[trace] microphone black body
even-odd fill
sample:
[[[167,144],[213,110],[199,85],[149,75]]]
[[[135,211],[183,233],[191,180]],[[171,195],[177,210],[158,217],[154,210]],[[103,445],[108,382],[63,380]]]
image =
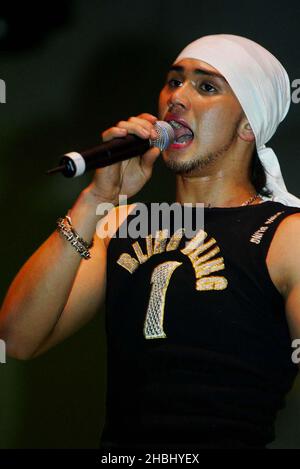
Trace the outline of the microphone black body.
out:
[[[88,170],[104,167],[142,154],[152,147],[157,147],[164,151],[174,140],[174,131],[169,123],[162,121],[157,121],[154,126],[158,135],[157,139],[143,139],[137,136],[128,134],[126,137],[116,138],[89,149],[79,152],[72,152],[64,154],[61,158],[59,166],[47,171],[47,174],[52,174],[60,171],[66,177],[76,177],[82,175]]]

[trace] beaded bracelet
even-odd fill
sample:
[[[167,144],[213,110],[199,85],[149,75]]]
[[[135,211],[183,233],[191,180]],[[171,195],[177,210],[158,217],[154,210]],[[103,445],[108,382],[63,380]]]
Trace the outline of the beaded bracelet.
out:
[[[57,223],[57,229],[73,246],[83,259],[87,259],[91,258],[89,249],[93,246],[93,239],[90,244],[83,240],[74,229],[72,223],[70,215],[65,215],[67,216],[58,218]]]

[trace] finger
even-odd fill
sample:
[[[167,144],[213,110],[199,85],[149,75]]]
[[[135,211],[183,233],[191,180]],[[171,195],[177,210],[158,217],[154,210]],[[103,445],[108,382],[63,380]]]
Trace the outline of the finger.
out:
[[[151,124],[147,125],[145,125],[145,121],[141,121],[135,120],[137,119],[132,117],[130,121],[120,121],[117,125],[118,127],[126,129],[129,134],[133,134],[145,139],[148,138],[155,138],[156,134],[154,129],[151,126]]]
[[[136,124],[142,127],[150,132],[150,137],[153,138],[157,138],[157,133],[155,129],[154,124],[142,118],[138,117],[131,117],[128,121],[133,124]]]
[[[123,128],[115,126],[104,131],[101,135],[103,142],[104,142],[114,139],[112,138],[123,137],[127,135],[127,133],[128,133],[126,128]]]
[[[151,114],[147,113],[143,113],[137,116],[139,118],[145,119],[153,124],[159,119],[155,116]]]
[[[140,125],[146,129],[147,129],[150,131],[153,127],[153,123],[145,119],[141,118],[137,116],[133,116],[128,119],[128,122],[132,123],[136,123],[136,124]]]
[[[149,150],[141,157],[140,164],[143,171],[147,176],[151,175],[153,166],[158,157],[160,156],[161,152],[159,148],[155,147],[154,147]]]

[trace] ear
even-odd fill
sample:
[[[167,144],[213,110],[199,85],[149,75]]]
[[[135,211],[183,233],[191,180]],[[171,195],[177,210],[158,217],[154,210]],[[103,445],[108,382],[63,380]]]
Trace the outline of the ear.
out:
[[[241,121],[238,127],[238,131],[237,132],[239,137],[243,140],[247,142],[251,142],[255,141],[255,136],[253,131],[250,125],[248,120],[247,120],[246,116],[244,116]]]

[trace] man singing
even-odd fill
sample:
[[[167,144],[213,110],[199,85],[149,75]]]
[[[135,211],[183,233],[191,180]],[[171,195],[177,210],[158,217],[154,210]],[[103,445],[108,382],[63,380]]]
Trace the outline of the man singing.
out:
[[[119,195],[135,196],[151,177],[154,163],[161,153],[153,147],[143,155],[96,170],[93,180],[81,193],[66,217],[59,219],[57,228],[24,265],[10,286],[2,307],[0,317],[1,338],[6,341],[8,354],[21,360],[36,357],[75,332],[94,316],[105,300],[107,341],[107,380],[106,419],[100,447],[106,450],[186,450],[208,448],[263,448],[274,439],[274,419],[295,379],[298,368],[292,357],[292,340],[300,337],[300,200],[287,191],[275,152],[266,145],[287,113],[290,105],[290,83],[285,69],[273,55],[257,43],[243,37],[222,34],[202,37],[188,45],[171,65],[159,99],[158,117],[145,113],[121,122],[102,133],[103,142],[132,133],[144,139],[157,136],[154,126],[157,119],[168,121],[175,131],[175,141],[162,154],[163,161],[176,177],[176,202],[182,207],[189,202],[192,216],[199,209],[194,205],[201,202],[204,207],[204,226],[189,240],[183,228],[166,230],[162,223],[157,231],[138,238],[118,236],[121,225],[137,218],[137,204],[118,205]],[[105,202],[116,206],[105,215],[96,215],[96,208]],[[150,220],[152,207],[148,202],[147,207]]]

